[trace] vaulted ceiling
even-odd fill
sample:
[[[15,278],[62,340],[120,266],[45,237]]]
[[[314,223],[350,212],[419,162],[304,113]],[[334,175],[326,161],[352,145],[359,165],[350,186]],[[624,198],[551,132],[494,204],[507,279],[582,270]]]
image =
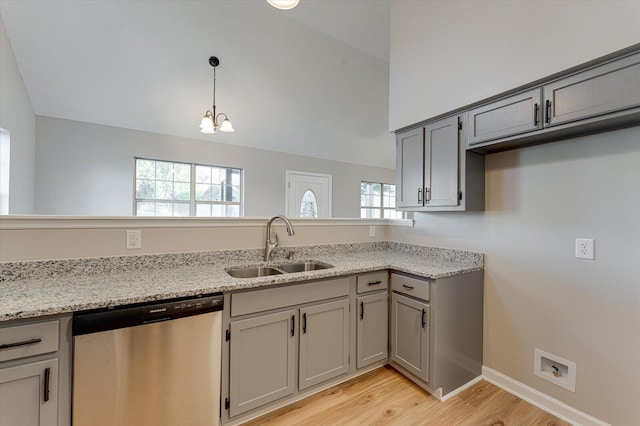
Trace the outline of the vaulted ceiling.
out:
[[[263,0],[149,1],[126,0],[76,1],[0,0],[0,12],[36,114],[297,154],[390,168],[394,167],[394,138],[388,131],[388,96],[390,0],[302,0],[296,9],[285,11],[274,9]],[[237,131],[229,134],[202,135],[198,128],[199,120],[211,104],[213,70],[207,61],[212,54],[218,57],[216,102],[219,112],[226,112]]]

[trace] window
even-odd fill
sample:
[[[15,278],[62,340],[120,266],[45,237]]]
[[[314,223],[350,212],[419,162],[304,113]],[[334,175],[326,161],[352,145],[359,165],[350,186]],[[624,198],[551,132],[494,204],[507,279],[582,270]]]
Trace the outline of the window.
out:
[[[164,161],[136,158],[135,215],[140,216],[195,216],[238,217],[242,215],[242,169],[186,163]]]
[[[361,181],[361,218],[403,218],[403,213],[395,210],[395,185],[391,184],[369,182]]]

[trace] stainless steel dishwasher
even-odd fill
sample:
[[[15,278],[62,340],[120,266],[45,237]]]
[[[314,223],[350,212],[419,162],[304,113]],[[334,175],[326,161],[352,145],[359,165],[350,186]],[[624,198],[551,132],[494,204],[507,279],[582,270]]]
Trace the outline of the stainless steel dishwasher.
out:
[[[89,311],[76,314],[73,319],[73,400],[72,422],[74,426],[170,426],[203,426],[218,425],[220,416],[220,380],[223,295],[219,294]]]

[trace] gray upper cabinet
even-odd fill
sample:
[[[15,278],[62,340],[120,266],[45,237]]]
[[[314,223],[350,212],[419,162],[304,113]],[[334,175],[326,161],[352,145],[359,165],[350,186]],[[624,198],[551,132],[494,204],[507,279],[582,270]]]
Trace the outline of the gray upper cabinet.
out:
[[[573,122],[640,106],[640,53],[578,73],[543,86],[545,101],[545,126],[553,126]]]
[[[499,101],[473,109],[468,114],[469,127],[467,133],[467,142],[470,146],[496,139],[507,137],[537,130],[542,128],[542,113],[541,108],[542,88],[538,88],[505,98]]]
[[[484,206],[484,159],[476,155],[465,155],[461,142],[461,118],[457,115],[425,125],[426,126],[397,134],[397,156],[396,181],[397,207],[402,210],[419,211],[441,211],[470,209],[475,210],[482,210]],[[465,204],[465,189],[474,192],[472,204]],[[466,174],[470,166],[473,180],[470,186]]]
[[[424,131],[425,136],[424,175],[424,189],[423,193],[424,205],[429,207],[458,206],[459,178],[459,132],[458,117],[454,116],[425,126]]]
[[[296,325],[296,310],[292,309],[287,311],[264,315],[248,319],[230,322],[230,332],[232,337],[230,343],[230,400],[229,413],[232,417],[291,394],[295,391],[295,377],[296,369],[295,354],[297,334]]]
[[[469,128],[466,133],[467,149],[482,153],[490,153],[577,136],[640,124],[640,54],[637,46],[634,51],[608,56],[592,62],[531,84],[529,89],[479,106],[467,112]]]
[[[369,365],[387,358],[388,336],[388,298],[387,291],[381,291],[363,296],[357,298],[358,315],[357,326],[357,368],[362,368]]]
[[[302,390],[348,372],[349,368],[349,299],[344,299],[320,304],[300,309],[299,389]]]
[[[397,199],[396,203],[397,207],[420,207],[424,205],[422,196],[423,186],[424,156],[424,133],[423,128],[419,128],[397,135],[397,149],[396,166],[397,174],[396,189]]]

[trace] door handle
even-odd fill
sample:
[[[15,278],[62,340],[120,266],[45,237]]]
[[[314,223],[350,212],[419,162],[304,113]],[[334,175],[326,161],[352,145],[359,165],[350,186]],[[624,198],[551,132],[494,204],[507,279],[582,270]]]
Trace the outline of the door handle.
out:
[[[295,334],[295,315],[292,315],[291,318],[291,336],[293,337]]]
[[[364,304],[361,300],[360,304],[360,308],[361,310],[360,315],[360,319],[362,320],[364,316]]]
[[[307,317],[306,313],[303,313],[303,334],[306,334],[307,326]]]
[[[50,398],[50,393],[49,389],[50,385],[50,368],[46,367],[44,371],[44,383],[43,400],[44,402],[48,402]]]
[[[424,329],[426,324],[426,320],[425,316],[426,314],[426,310],[424,309],[422,309],[422,318],[421,316],[422,324],[422,328]]]

